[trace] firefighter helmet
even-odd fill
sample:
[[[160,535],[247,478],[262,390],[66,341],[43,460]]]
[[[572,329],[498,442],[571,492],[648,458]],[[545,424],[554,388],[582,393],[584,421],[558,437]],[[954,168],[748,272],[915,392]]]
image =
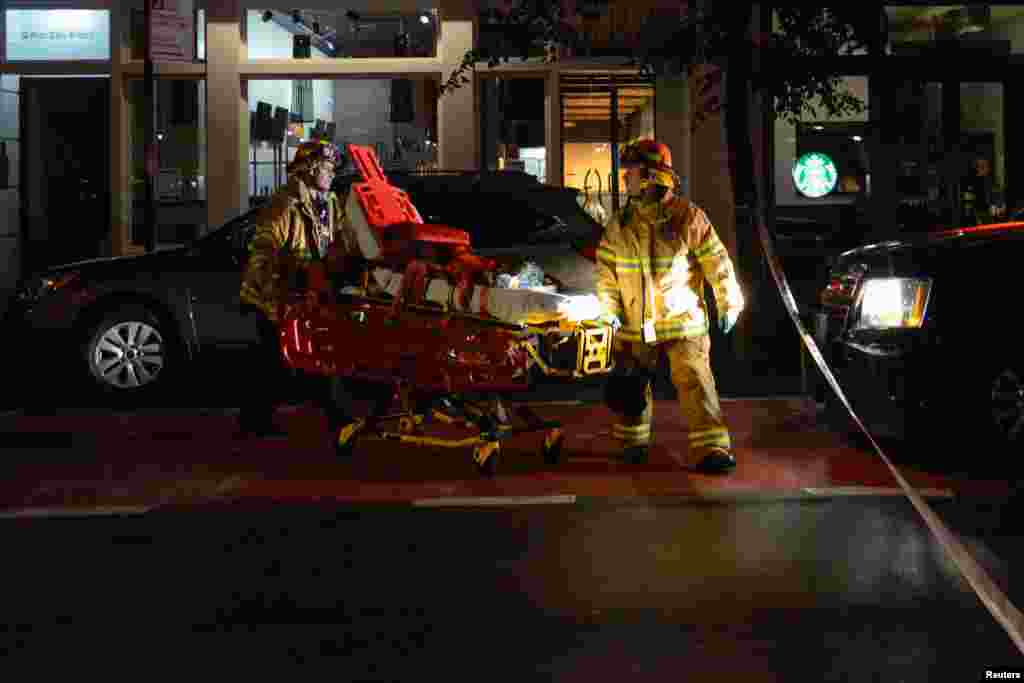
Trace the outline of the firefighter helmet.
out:
[[[325,139],[312,139],[300,144],[296,151],[293,159],[287,166],[288,173],[293,174],[311,168],[318,162],[326,161],[334,164],[336,168],[342,165],[342,155],[337,146]]]
[[[645,184],[653,184],[675,189],[678,185],[678,180],[672,166],[672,157],[668,146],[651,139],[642,139],[625,146],[620,154],[620,166],[624,168],[642,167],[648,169],[650,172]]]

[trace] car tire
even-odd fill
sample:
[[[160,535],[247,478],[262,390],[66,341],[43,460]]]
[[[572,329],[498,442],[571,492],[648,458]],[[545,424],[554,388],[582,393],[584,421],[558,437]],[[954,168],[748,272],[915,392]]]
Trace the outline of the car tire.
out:
[[[976,416],[982,429],[991,443],[997,446],[1018,446],[1024,443],[1024,363],[1009,357],[1004,357],[1001,361],[988,366],[988,370],[982,375],[983,385],[976,388],[978,401],[976,405],[984,407]]]
[[[176,337],[169,325],[144,304],[122,305],[105,314],[87,331],[82,352],[87,374],[93,387],[108,397],[132,402],[152,395],[167,386],[178,360]]]

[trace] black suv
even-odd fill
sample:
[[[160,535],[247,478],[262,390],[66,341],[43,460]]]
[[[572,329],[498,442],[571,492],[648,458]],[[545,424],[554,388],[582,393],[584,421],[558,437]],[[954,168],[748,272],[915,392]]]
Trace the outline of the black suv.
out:
[[[877,435],[910,438],[954,434],[975,443],[1021,443],[1024,436],[1024,361],[1012,321],[1019,273],[1024,257],[1024,223],[1009,223],[943,231],[919,237],[864,246],[842,253],[831,270],[817,317],[816,338],[856,413]],[[821,386],[822,394],[833,409],[842,410],[829,388]]]

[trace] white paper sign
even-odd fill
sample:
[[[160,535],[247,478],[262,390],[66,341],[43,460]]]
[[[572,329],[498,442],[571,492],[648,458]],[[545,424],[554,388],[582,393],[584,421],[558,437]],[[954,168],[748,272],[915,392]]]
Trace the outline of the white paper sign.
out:
[[[110,39],[110,10],[58,9],[41,10],[9,9],[5,11],[6,41],[6,57],[8,61],[42,61],[109,60],[111,56]]]
[[[193,2],[174,0],[148,0],[152,2],[149,50],[150,58],[155,62],[192,62],[194,54],[194,24],[191,10]]]

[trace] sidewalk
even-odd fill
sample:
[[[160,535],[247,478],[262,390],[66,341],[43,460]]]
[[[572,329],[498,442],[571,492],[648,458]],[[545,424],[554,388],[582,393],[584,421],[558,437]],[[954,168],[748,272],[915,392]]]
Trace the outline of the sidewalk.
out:
[[[638,467],[622,464],[610,435],[611,413],[601,404],[535,406],[542,418],[562,420],[566,437],[561,464],[547,466],[540,457],[541,434],[520,434],[503,442],[497,476],[489,479],[478,474],[468,449],[409,447],[390,441],[360,440],[351,459],[339,461],[335,456],[320,413],[307,405],[279,412],[279,422],[288,432],[287,440],[234,441],[235,420],[231,414],[73,414],[47,417],[7,416],[0,419],[0,443],[5,453],[0,480],[0,507],[8,510],[96,507],[190,505],[231,502],[411,503],[441,499],[492,497],[575,497],[595,500],[669,498],[704,500],[785,497],[807,498],[871,494],[902,495],[888,469],[875,453],[849,442],[818,422],[813,405],[804,399],[722,399],[723,410],[731,429],[739,468],[727,477],[702,475],[686,469],[686,432],[674,401],[656,400],[653,447],[649,463]],[[1007,495],[1011,487],[1003,481],[966,480],[906,466],[902,474],[928,496]],[[430,434],[463,437],[468,433],[431,425]]]

